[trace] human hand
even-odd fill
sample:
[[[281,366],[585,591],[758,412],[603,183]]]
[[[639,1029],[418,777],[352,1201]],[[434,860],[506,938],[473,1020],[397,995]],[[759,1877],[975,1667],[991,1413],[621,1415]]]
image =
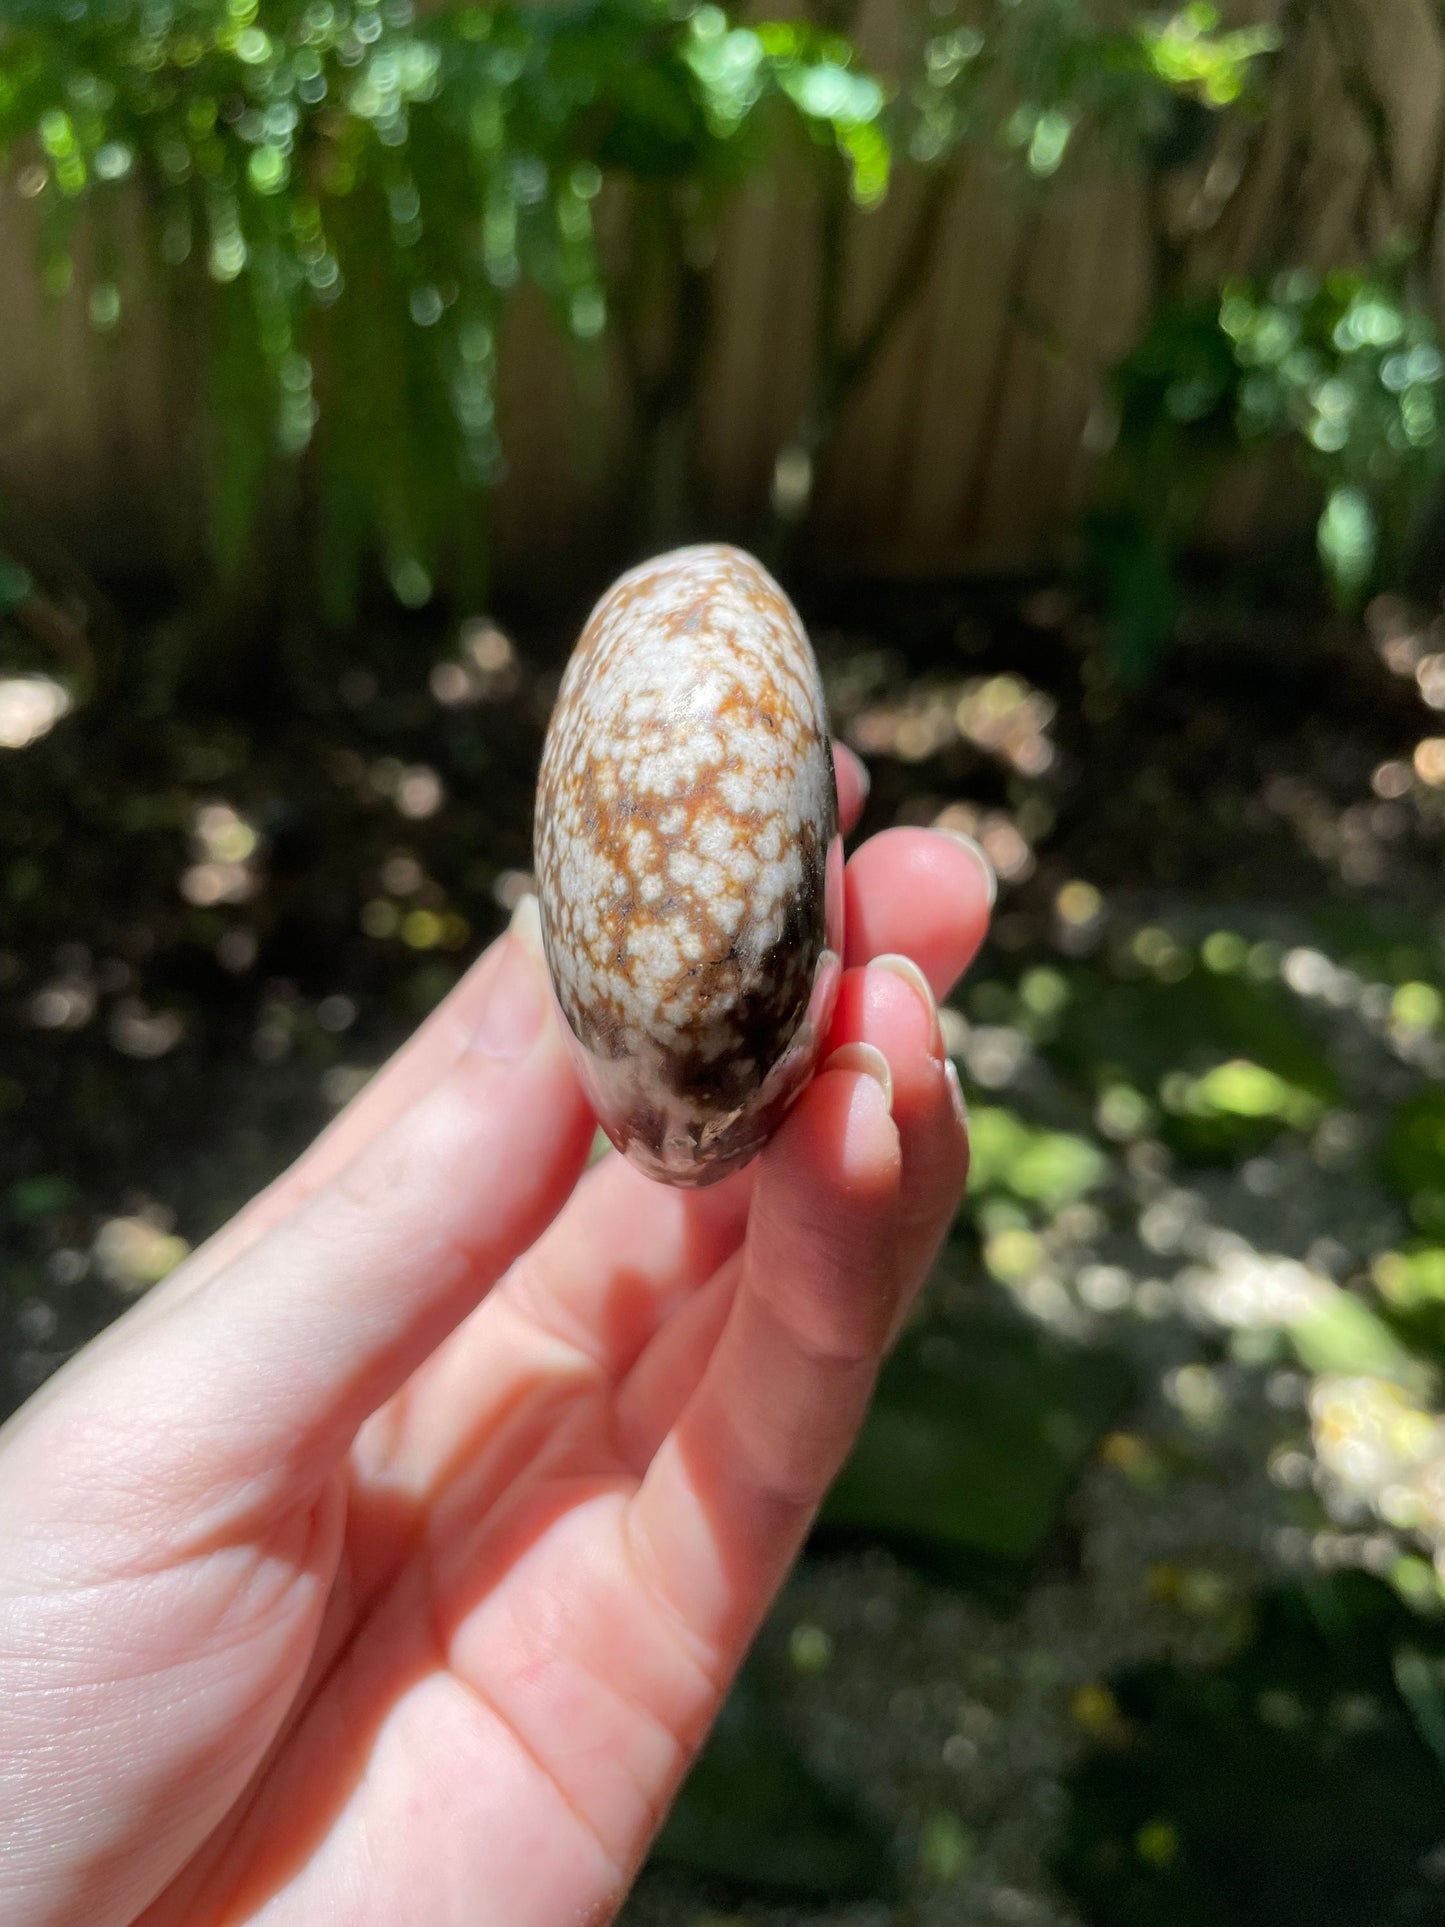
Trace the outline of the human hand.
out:
[[[219,1927],[264,1920],[268,1927],[557,1927],[612,1918],[857,1428],[879,1364],[955,1208],[968,1160],[963,1108],[932,1005],[974,955],[986,927],[990,885],[971,852],[932,832],[895,829],[863,845],[847,866],[848,967],[826,1062],[757,1163],[709,1191],[666,1190],[611,1153],[581,1175],[594,1131],[550,1003],[532,901],[432,1017],[292,1170],[44,1387],[0,1433],[0,1916],[8,1927]],[[839,753],[845,820],[861,809],[861,770]]]

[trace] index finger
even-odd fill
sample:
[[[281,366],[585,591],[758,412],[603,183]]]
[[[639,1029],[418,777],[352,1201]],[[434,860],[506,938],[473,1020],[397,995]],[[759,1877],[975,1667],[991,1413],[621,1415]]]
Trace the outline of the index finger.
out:
[[[997,886],[986,856],[972,840],[950,831],[897,827],[874,835],[853,854],[846,867],[846,963],[851,969],[884,954],[906,954],[920,966],[936,997],[944,997],[974,958],[985,937]]]

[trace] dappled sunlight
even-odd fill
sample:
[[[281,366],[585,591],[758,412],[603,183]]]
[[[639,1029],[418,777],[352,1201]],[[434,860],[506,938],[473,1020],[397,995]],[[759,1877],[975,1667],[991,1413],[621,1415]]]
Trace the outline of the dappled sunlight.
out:
[[[138,1295],[163,1279],[190,1253],[187,1242],[175,1233],[170,1215],[154,1208],[146,1213],[110,1219],[100,1225],[92,1245],[91,1259],[100,1277],[124,1295]]]
[[[1121,1668],[1166,1657],[1209,1668],[1239,1649],[1259,1589],[1308,1576],[1377,1575],[1419,1606],[1435,1589],[1445,1475],[1440,1394],[1413,1341],[1445,1307],[1433,1100],[1445,1039],[1440,933],[1429,920],[1360,910],[1340,859],[1352,810],[1422,808],[1423,788],[1378,780],[1396,744],[1371,745],[1348,782],[1319,773],[1263,811],[1270,848],[1297,851],[1315,811],[1322,869],[1343,905],[1239,903],[1210,878],[1167,886],[1111,861],[1112,806],[1076,788],[1088,731],[1042,680],[987,673],[876,683],[843,709],[844,734],[870,744],[873,822],[937,823],[976,836],[999,868],[1001,937],[941,1016],[973,1109],[971,1196],[881,1397],[880,1432],[839,1488],[832,1531],[864,1533],[875,1549],[806,1565],[764,1642],[825,1754],[869,1785],[911,1789],[893,1817],[943,1898],[967,1890],[997,1918],[1060,1919],[1039,1883],[1081,1754],[1131,1758],[1147,1739],[1116,1682]],[[37,1050],[85,1052],[85,1077],[155,1078],[158,1107],[204,1085],[222,1011],[245,1074],[227,1154],[228,1209],[284,1156],[270,1106],[285,1112],[294,1143],[348,1102],[529,886],[532,740],[553,682],[519,639],[488,616],[447,624],[414,656],[348,664],[328,679],[299,753],[293,745],[180,742],[136,820],[157,885],[140,912],[148,938],[31,946],[4,993]],[[123,1149],[104,1152],[123,1177],[92,1196],[66,1184],[16,1192],[16,1385],[36,1383],[73,1345],[89,1304],[119,1305],[162,1278],[206,1232],[221,1179],[193,1110],[195,1142],[135,1166]],[[1183,1851],[1162,1811],[1130,1835],[1136,1864],[1163,1869]],[[1365,823],[1390,874],[1409,877],[1420,846]],[[904,1491],[894,1457],[904,1437],[920,1471]],[[1024,1816],[1012,1835],[989,1819],[1001,1800]],[[1102,809],[1103,834],[1080,834],[1083,806]],[[64,740],[59,729],[25,753],[41,759]]]
[[[71,710],[71,697],[62,684],[51,677],[37,674],[20,676],[0,676],[0,750],[23,750],[43,737]]]
[[[849,742],[864,756],[883,754],[914,763],[930,760],[959,738],[1024,776],[1041,777],[1052,768],[1057,753],[1048,733],[1057,708],[1054,701],[1015,675],[1003,675],[913,692],[862,707],[849,724]]]
[[[841,720],[874,731],[872,822],[938,823],[978,837],[1000,870],[1000,936],[941,1017],[973,1109],[970,1199],[881,1391],[878,1415],[823,1521],[851,1549],[805,1564],[762,1644],[816,1755],[867,1787],[944,1907],[966,1892],[994,1919],[1063,1920],[1045,1881],[1081,1758],[1135,1759],[1151,1741],[1119,1678],[1132,1666],[1180,1663],[1186,1676],[1234,1663],[1268,1587],[1370,1575],[1421,1610],[1440,1597],[1445,1541],[1445,1415],[1423,1336],[1445,1326],[1445,1187],[1431,1171],[1445,1118],[1435,1099],[1445,1041],[1441,932],[1430,917],[1375,906],[1339,860],[1358,809],[1420,810],[1423,789],[1378,782],[1397,743],[1372,740],[1343,782],[1324,773],[1261,811],[1261,843],[1296,853],[1313,810],[1329,901],[1242,902],[1207,870],[1181,887],[1111,860],[1117,806],[1075,787],[1091,739],[1061,697],[1025,677],[983,674],[865,693]],[[13,1320],[16,1389],[38,1382],[73,1346],[97,1303],[112,1310],[160,1280],[287,1152],[353,1097],[530,884],[530,771],[551,677],[500,623],[481,617],[447,626],[402,665],[353,663],[331,678],[297,746],[178,743],[135,819],[155,885],[89,945],[33,942],[0,981],[32,1051],[14,1075],[37,1080],[65,1051],[72,1092],[153,1090],[148,1117],[176,1108],[193,1140],[136,1160],[76,1098],[78,1122],[117,1176],[88,1192],[43,1170],[7,1200],[20,1273]],[[1129,1864],[1162,1872],[1186,1851],[1181,1821],[1160,1807],[1132,1826]],[[1365,825],[1403,901],[1423,846]],[[1309,1698],[1278,1682],[1259,1689],[1268,1732],[1297,1731]],[[228,1089],[237,1124],[221,1127],[209,1079],[222,1059],[247,1069]],[[1103,832],[1080,832],[1080,809],[1102,809]],[[25,753],[55,754],[61,729]]]
[[[1441,1071],[1445,1004],[1417,949],[1399,948],[1394,977],[1378,974],[1387,953],[1345,960],[1327,944],[1168,921],[1129,922],[1093,886],[1070,883],[1056,893],[1047,935],[1066,961],[1076,920],[1059,914],[1065,890],[1079,920],[1108,933],[1101,960],[1085,975],[1068,961],[970,985],[946,1040],[974,1093],[974,1174],[968,1210],[982,1267],[1030,1318],[1077,1341],[1123,1346],[1155,1382],[1161,1446],[1106,1441],[1104,1458],[1149,1485],[1172,1483],[1166,1437],[1180,1425],[1208,1453],[1237,1441],[1231,1427],[1242,1396],[1261,1460],[1280,1496],[1309,1494],[1323,1522],[1311,1533],[1261,1496],[1258,1555],[1269,1566],[1396,1573],[1418,1599],[1421,1552],[1445,1565],[1445,1427],[1433,1374],[1409,1351],[1395,1322],[1445,1308],[1445,1273],[1433,1252],[1380,1254],[1376,1239],[1399,1237],[1402,1205],[1376,1179],[1381,1127],[1369,1121],[1374,1091],[1408,1074],[1423,1094]],[[1222,1366],[1189,1355],[1209,1335],[1230,1361]],[[1293,1001],[1305,1026],[1292,1038],[1281,997]],[[1432,971],[1441,969],[1437,937],[1430,938]]]
[[[1012,815],[1005,811],[982,809],[970,805],[952,803],[933,820],[937,827],[958,830],[972,837],[981,845],[1001,883],[1017,884],[1029,879],[1036,866],[1033,847],[1025,833],[1026,813]]]
[[[247,902],[262,887],[259,870],[260,840],[254,825],[227,803],[212,801],[199,805],[192,816],[191,841],[194,862],[180,875],[179,889],[188,902],[200,907]]]
[[[976,839],[1000,884],[987,944],[939,1016],[971,1113],[971,1185],[799,1567],[625,1920],[631,1926],[921,1927],[1329,1927],[1436,1918],[1445,1879],[1445,992],[1445,615],[1439,595],[1445,359],[1438,298],[1443,153],[1415,150],[1445,24],[1421,13],[1405,62],[1383,9],[1345,0],[1308,25],[1199,1],[1115,10],[1077,0],[913,0],[857,35],[845,9],[738,10],[710,0],[531,7],[389,0],[226,0],[215,6],[23,2],[0,50],[2,180],[35,250],[0,550],[0,1350],[13,1403],[166,1276],[357,1097],[533,889],[533,786],[568,635],[609,569],[681,540],[742,539],[775,565],[817,640],[834,730],[869,766],[861,833],[932,826]],[[82,502],[125,563],[113,581],[85,544]],[[93,414],[106,459],[75,459]]]

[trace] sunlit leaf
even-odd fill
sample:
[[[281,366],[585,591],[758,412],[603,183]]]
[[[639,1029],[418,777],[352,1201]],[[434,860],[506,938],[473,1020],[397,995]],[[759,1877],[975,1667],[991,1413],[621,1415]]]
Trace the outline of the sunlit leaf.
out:
[[[1099,1147],[1078,1135],[1037,1129],[1013,1113],[996,1107],[974,1106],[970,1119],[971,1166],[970,1193],[977,1198],[998,1191],[1051,1209],[1082,1197],[1106,1181],[1109,1160]]]
[[[1319,550],[1337,594],[1346,601],[1353,601],[1369,583],[1377,557],[1379,537],[1374,511],[1363,488],[1345,485],[1332,491],[1318,525]]]
[[[1361,1300],[1344,1291],[1334,1293],[1320,1310],[1296,1321],[1290,1327],[1290,1338],[1304,1365],[1313,1373],[1366,1373],[1403,1383],[1414,1383],[1421,1376],[1418,1365],[1396,1335]]]

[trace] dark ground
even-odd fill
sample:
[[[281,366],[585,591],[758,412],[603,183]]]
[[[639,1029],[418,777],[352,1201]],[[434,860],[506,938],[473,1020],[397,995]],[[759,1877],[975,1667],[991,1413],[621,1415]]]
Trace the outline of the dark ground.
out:
[[[1435,1513],[1388,1495],[1430,1485],[1431,1451],[1366,1477],[1339,1440],[1432,1407],[1437,1331],[1428,1255],[1445,1233],[1445,1123],[1431,1094],[1443,1064],[1445,763],[1432,760],[1445,684],[1442,630],[1391,604],[1353,624],[1237,579],[1229,592],[1203,584],[1178,645],[1143,689],[1110,678],[1096,628],[1055,584],[830,590],[806,602],[840,728],[875,776],[863,831],[944,816],[982,838],[1003,878],[995,933],[948,1025],[977,1116],[976,1190],[828,1524],[760,1644],[756,1731],[743,1722],[669,1837],[674,1870],[652,1873],[627,1918],[651,1922],[1210,1922],[1308,1927],[1444,1920],[1443,1698],[1431,1699],[1434,1626],[1397,1603],[1432,1604]],[[441,994],[526,886],[535,760],[570,629],[380,618],[342,648],[295,634],[235,653],[198,649],[178,622],[135,613],[102,663],[103,693],[30,747],[0,754],[0,1396],[12,1404],[283,1166]],[[1344,1648],[1298,1616],[1323,1583],[1358,1634]],[[1341,1771],[1380,1804],[1325,1821]],[[1329,1842],[1381,1870],[1364,1901]],[[1242,1899],[1218,1869],[1267,1866]],[[1359,1702],[1311,1751],[1311,1721]],[[1315,1692],[1289,1669],[1315,1639]],[[1256,1789],[1249,1763],[1284,1748]],[[17,630],[13,666],[41,666]]]

